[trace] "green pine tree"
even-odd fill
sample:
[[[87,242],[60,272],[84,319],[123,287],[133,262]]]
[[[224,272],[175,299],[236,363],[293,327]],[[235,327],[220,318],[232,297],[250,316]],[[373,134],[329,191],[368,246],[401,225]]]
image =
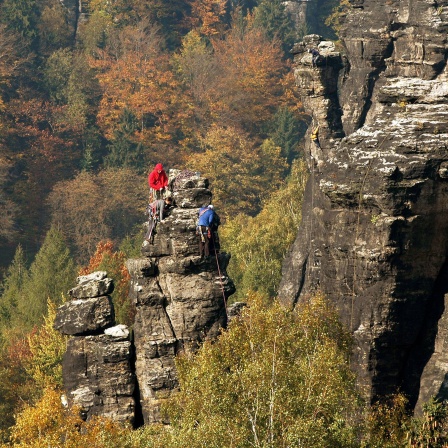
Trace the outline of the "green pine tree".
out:
[[[146,166],[144,162],[144,157],[142,145],[132,140],[132,136],[137,129],[138,124],[135,116],[129,109],[124,109],[120,119],[118,128],[114,133],[114,139],[109,146],[109,153],[105,158],[105,165],[110,168],[134,168],[139,172],[143,172]]]
[[[23,285],[23,293],[17,305],[19,313],[23,318],[23,323],[24,330],[42,322],[44,317],[47,313],[47,302],[50,298],[54,303],[59,304],[63,301],[63,295],[75,285],[76,268],[62,235],[54,226],[48,232],[43,243],[30,268],[29,277]]]
[[[37,37],[37,4],[36,0],[4,0],[0,13],[1,21],[8,26],[8,28],[16,32],[25,38],[27,41],[31,42]]]
[[[26,266],[25,254],[20,243],[16,250],[14,258],[8,269],[7,273],[2,285],[3,292],[0,298],[0,330],[10,325],[13,320],[16,320],[18,311],[18,302],[19,302],[23,292],[23,284],[28,280],[28,270]]]
[[[255,25],[259,27],[265,31],[268,37],[272,39],[276,37],[281,40],[283,49],[287,54],[296,40],[295,29],[295,25],[290,14],[287,12],[284,0],[260,0],[255,10]]]
[[[83,157],[80,163],[81,169],[88,172],[93,172],[98,168],[101,158],[101,136],[99,131],[96,127],[92,126],[87,128],[84,132],[82,141],[83,149]]]
[[[272,121],[270,137],[276,145],[282,148],[282,156],[286,158],[289,166],[290,166],[293,160],[299,156],[298,143],[303,136],[306,130],[306,126],[304,122],[298,119],[288,107],[279,108]]]

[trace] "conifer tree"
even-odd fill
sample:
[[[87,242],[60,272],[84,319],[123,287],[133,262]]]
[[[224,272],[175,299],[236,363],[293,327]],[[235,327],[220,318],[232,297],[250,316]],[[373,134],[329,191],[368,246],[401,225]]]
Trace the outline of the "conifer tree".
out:
[[[261,0],[255,10],[255,26],[259,27],[264,30],[270,39],[277,38],[281,40],[283,49],[287,54],[294,43],[295,37],[295,26],[293,21],[285,6],[285,2],[281,0]]]
[[[3,292],[0,298],[0,328],[4,328],[5,325],[9,325],[13,319],[17,318],[18,308],[18,302],[19,302],[23,292],[23,284],[27,281],[28,275],[28,271],[26,266],[25,255],[22,246],[19,244],[16,250],[14,258],[8,270],[2,286]]]
[[[118,129],[114,133],[114,139],[109,146],[110,153],[106,156],[105,161],[106,166],[110,168],[134,168],[141,172],[145,169],[142,145],[132,140],[132,136],[137,129],[137,123],[135,115],[129,109],[124,109],[120,120]]]
[[[286,158],[289,166],[292,162],[298,155],[298,144],[306,129],[304,123],[298,119],[288,107],[280,107],[275,115],[273,119],[272,130],[270,136],[276,145],[282,148],[282,156]]]
[[[1,19],[3,23],[7,24],[10,29],[16,32],[31,42],[35,39],[37,32],[36,23],[37,25],[37,9],[36,0],[5,0],[1,9]]]
[[[23,317],[23,325],[25,329],[42,322],[44,317],[47,313],[47,300],[50,299],[56,304],[62,303],[62,295],[66,293],[74,285],[76,274],[76,269],[68,248],[65,243],[61,232],[53,226],[48,232],[43,243],[30,268],[29,277],[23,285],[23,293],[20,300],[17,305],[19,312]]]

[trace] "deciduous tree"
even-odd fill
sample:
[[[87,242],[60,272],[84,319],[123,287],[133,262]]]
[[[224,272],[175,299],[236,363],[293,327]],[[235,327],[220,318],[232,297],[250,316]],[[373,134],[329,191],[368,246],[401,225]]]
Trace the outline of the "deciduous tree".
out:
[[[356,413],[359,405],[354,376],[349,367],[348,358],[350,347],[349,336],[338,321],[337,312],[320,296],[315,297],[296,312],[288,310],[276,303],[265,309],[260,298],[252,294],[240,318],[232,322],[229,329],[214,343],[206,342],[195,356],[186,355],[177,360],[181,392],[174,397],[172,406],[168,409],[173,425],[173,446],[182,446],[182,442],[193,448],[207,446],[253,446],[257,447],[278,446],[335,447],[346,448],[358,446]]]
[[[259,133],[265,123],[272,115],[282,102],[283,88],[281,80],[285,73],[287,65],[282,59],[282,53],[279,40],[269,40],[264,33],[249,22],[243,26],[234,26],[223,41],[215,39],[212,41],[220,75],[216,90],[210,93],[210,106],[215,122],[228,126],[238,125],[252,132]]]
[[[191,6],[191,12],[189,15],[189,20],[193,28],[196,28],[202,35],[207,36],[223,35],[224,31],[227,26],[226,20],[227,6],[227,0],[190,0]]]
[[[179,123],[191,115],[191,111],[185,102],[178,82],[175,78],[169,66],[169,56],[163,53],[157,47],[158,37],[153,26],[146,23],[137,28],[126,28],[120,31],[119,41],[113,48],[109,46],[101,59],[92,60],[92,65],[99,70],[98,78],[103,90],[103,94],[98,113],[98,121],[107,138],[112,139],[116,124],[124,109],[131,111],[137,118],[139,125],[135,133],[135,139],[141,141],[147,148],[151,147],[151,152],[161,152],[153,158],[157,159],[163,154],[166,164],[179,159],[179,154],[173,154],[174,158],[167,160],[170,155],[170,150],[179,132]],[[147,159],[153,159],[152,154],[148,153]]]
[[[145,176],[140,176],[131,170],[121,169],[103,170],[97,174],[82,171],[72,180],[59,182],[49,196],[49,203],[52,210],[52,219],[54,223],[64,230],[76,257],[82,263],[86,263],[95,250],[98,243],[103,240],[110,239],[117,243],[133,230],[135,225],[142,222],[147,201],[147,186]]]
[[[273,145],[272,141],[267,140],[262,145],[258,146],[239,130],[231,127],[226,128],[213,126],[202,141],[205,152],[192,155],[188,163],[205,177],[209,178],[212,186],[215,205],[221,210],[223,215],[233,216],[242,213],[249,215],[254,215],[259,211],[262,199],[267,196],[270,191],[279,187],[286,167],[285,159],[280,156],[280,148]]]
[[[242,213],[235,216],[229,216],[220,231],[223,248],[232,255],[228,270],[230,276],[234,281],[237,288],[236,296],[232,296],[232,300],[243,300],[248,291],[253,290],[271,299],[275,297],[281,278],[281,268],[284,257],[297,235],[297,230],[301,220],[301,213],[302,201],[307,177],[307,169],[304,161],[296,161],[293,166],[291,173],[285,185],[276,190],[268,192],[269,196],[263,203],[263,208],[257,216],[251,217]]]

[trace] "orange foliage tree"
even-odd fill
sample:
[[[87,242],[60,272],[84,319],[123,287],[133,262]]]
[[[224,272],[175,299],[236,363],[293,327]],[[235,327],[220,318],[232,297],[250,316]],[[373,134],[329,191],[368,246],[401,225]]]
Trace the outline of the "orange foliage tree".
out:
[[[178,131],[179,123],[191,116],[191,110],[185,102],[179,84],[169,67],[169,57],[158,49],[160,41],[156,28],[143,22],[140,27],[126,27],[117,34],[115,39],[102,54],[102,58],[92,59],[90,64],[98,70],[98,79],[103,90],[103,95],[99,105],[98,122],[108,138],[112,138],[115,126],[124,109],[131,111],[137,118],[140,125],[135,134],[135,140],[143,143],[146,148],[151,147],[152,153],[148,153],[148,161],[155,162],[163,155],[164,162],[173,165],[179,162],[179,154],[169,153]]]
[[[233,27],[227,35],[225,40],[213,40],[214,55],[217,61],[219,76],[219,81],[214,91],[210,92],[210,105],[215,122],[224,125],[239,125],[251,132],[261,131],[262,124],[269,120],[282,102],[284,90],[281,80],[287,71],[287,65],[282,59],[282,51],[280,47],[280,43],[274,40],[269,41],[261,30],[253,27],[249,24],[245,27]]]
[[[107,271],[109,277],[113,278],[115,287],[114,291],[112,295],[117,322],[131,326],[133,323],[135,309],[129,301],[128,296],[130,277],[129,273],[125,265],[126,255],[121,251],[115,251],[113,243],[109,240],[98,242],[95,253],[91,258],[88,266],[83,268],[79,271],[79,275],[84,275],[89,274],[97,270],[103,270]]]
[[[193,28],[197,28],[202,35],[207,36],[222,35],[226,26],[225,20],[227,0],[191,0],[191,9],[190,22]]]

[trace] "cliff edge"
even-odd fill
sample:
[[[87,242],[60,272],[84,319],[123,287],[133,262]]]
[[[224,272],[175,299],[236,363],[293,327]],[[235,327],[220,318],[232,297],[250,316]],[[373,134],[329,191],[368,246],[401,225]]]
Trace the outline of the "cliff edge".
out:
[[[306,110],[313,116],[308,136],[318,127],[318,142],[307,139],[306,150],[310,174],[298,237],[284,263],[279,295],[283,304],[291,307],[320,290],[338,307],[342,319],[354,334],[356,346],[352,362],[367,396],[372,400],[400,390],[410,396],[410,404],[418,408],[433,395],[447,399],[448,391],[444,383],[448,358],[443,349],[448,341],[445,311],[446,294],[448,290],[448,154],[447,147],[448,125],[447,115],[448,91],[446,62],[447,54],[448,3],[423,0],[351,0],[340,33],[340,42],[336,45],[315,35],[306,36],[294,49],[296,83]],[[312,56],[307,50],[317,48],[321,55],[316,67],[312,66]]]

